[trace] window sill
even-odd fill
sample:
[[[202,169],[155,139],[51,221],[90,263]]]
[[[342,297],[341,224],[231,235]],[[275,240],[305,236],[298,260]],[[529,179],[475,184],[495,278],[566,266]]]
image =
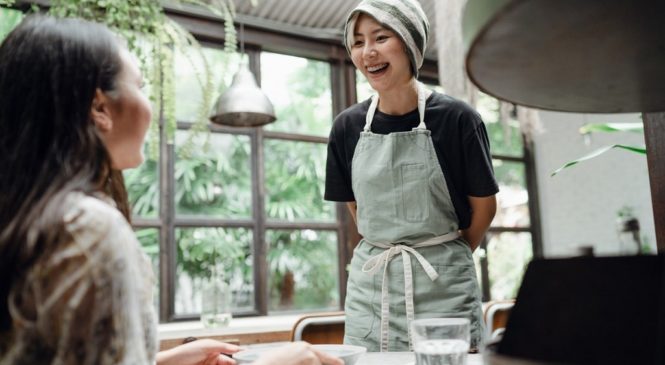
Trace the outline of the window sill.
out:
[[[162,350],[173,347],[181,343],[186,337],[207,338],[213,338],[224,341],[224,340],[239,343],[243,345],[257,343],[284,341],[289,341],[291,329],[295,323],[303,314],[296,315],[267,316],[259,317],[251,317],[232,319],[230,325],[226,327],[212,328],[204,328],[200,321],[193,321],[159,324],[158,328],[158,332]]]

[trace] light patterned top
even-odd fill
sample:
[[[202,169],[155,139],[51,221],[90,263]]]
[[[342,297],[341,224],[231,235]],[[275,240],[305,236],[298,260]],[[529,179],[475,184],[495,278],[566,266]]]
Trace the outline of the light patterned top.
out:
[[[157,345],[156,319],[152,301],[152,290],[154,278],[150,264],[142,250],[130,225],[115,207],[113,201],[103,196],[93,197],[73,192],[66,198],[65,228],[71,237],[60,244],[48,255],[43,255],[27,272],[26,280],[14,283],[8,298],[12,327],[11,332],[0,347],[0,364],[97,364],[154,364]]]

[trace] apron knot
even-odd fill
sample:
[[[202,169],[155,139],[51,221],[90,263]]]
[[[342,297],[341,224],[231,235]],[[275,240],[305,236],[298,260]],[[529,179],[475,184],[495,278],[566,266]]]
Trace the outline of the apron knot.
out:
[[[403,263],[405,304],[407,317],[407,324],[409,340],[409,349],[412,350],[411,330],[410,324],[414,319],[413,286],[413,276],[410,255],[414,255],[430,279],[434,281],[438,278],[438,274],[434,268],[425,257],[416,250],[416,248],[438,245],[458,238],[460,234],[456,231],[444,235],[438,236],[422,242],[417,243],[412,246],[400,244],[375,243],[368,241],[364,241],[369,244],[376,247],[384,249],[382,252],[368,259],[362,267],[362,272],[373,276],[383,267],[381,303],[381,352],[388,351],[389,306],[388,276],[387,274],[389,263],[396,255],[401,254]]]

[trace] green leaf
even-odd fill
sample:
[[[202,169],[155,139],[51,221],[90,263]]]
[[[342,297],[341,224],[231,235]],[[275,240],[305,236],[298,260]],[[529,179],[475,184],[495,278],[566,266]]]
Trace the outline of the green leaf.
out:
[[[643,123],[589,123],[584,125],[579,129],[579,133],[586,134],[596,132],[630,132],[643,133]]]
[[[591,153],[580,158],[572,161],[568,162],[553,172],[552,171],[551,177],[557,174],[564,169],[568,168],[576,164],[599,156],[614,148],[618,148],[645,155],[646,153],[646,147],[624,145],[618,144],[607,146],[596,150]]]

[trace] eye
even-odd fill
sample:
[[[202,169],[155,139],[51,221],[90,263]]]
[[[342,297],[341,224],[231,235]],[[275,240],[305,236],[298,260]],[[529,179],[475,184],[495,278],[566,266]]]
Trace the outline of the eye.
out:
[[[358,47],[363,45],[365,43],[361,40],[355,40],[352,45],[352,47]]]
[[[383,42],[385,41],[390,37],[386,35],[378,35],[380,36],[376,36],[378,37],[376,38],[378,42]]]

